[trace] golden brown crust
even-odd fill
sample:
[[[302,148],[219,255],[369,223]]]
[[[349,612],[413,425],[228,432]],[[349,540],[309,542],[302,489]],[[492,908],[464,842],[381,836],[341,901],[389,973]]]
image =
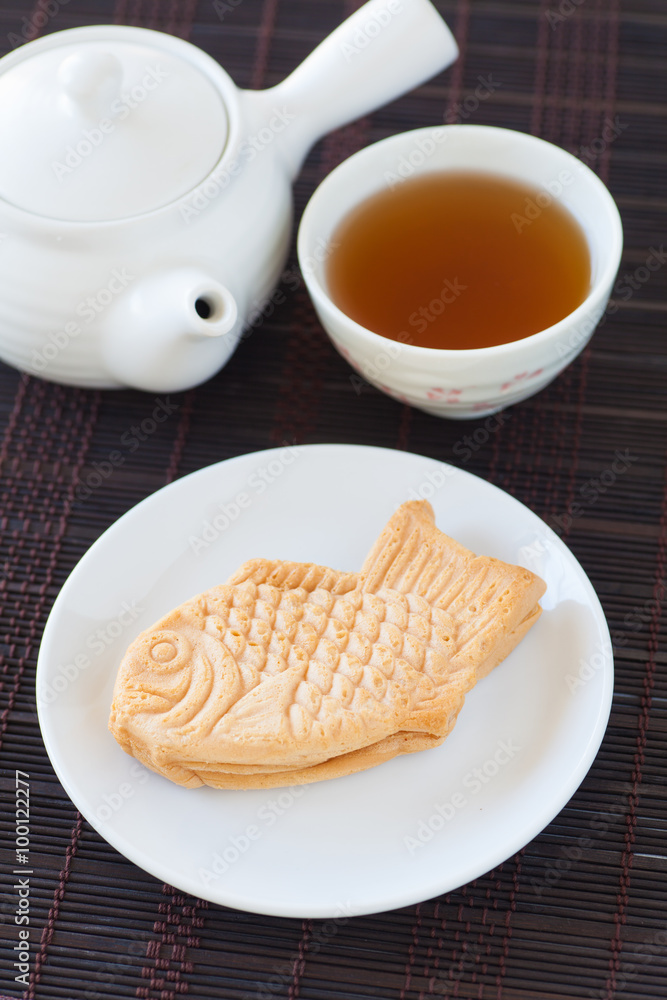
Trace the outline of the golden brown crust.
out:
[[[125,751],[176,783],[190,787],[259,788],[302,783],[350,774],[394,757],[441,743],[453,726],[469,689],[511,651],[539,615],[538,599],[545,585],[529,571],[472,553],[436,529],[430,504],[419,502],[401,506],[372,549],[360,574],[344,573],[312,564],[255,559],[244,564],[228,581],[184,603],[139,636],[129,648],[118,670],[109,728]]]
[[[445,737],[405,732],[399,732],[369,747],[336,757],[310,767],[281,772],[246,774],[217,771],[198,772],[204,783],[220,789],[251,789],[293,786],[342,777],[376,766],[398,756],[436,747],[444,741]]]
[[[109,726],[121,745],[158,770],[182,768],[188,772],[236,765],[285,770],[309,767],[369,746],[403,729],[438,736],[449,730],[475,677],[467,665],[452,669],[449,662],[455,648],[453,622],[419,598],[387,591],[372,596],[358,589],[340,596],[330,591],[279,590],[271,585],[249,582],[213,588],[173,610],[131,644],[119,669]]]
[[[245,562],[227,581],[227,585],[236,585],[246,582],[252,582],[256,584],[267,584],[282,590],[302,588],[309,594],[317,589],[323,589],[335,594],[344,594],[356,589],[359,585],[359,575],[355,573],[345,573],[310,563],[301,563],[276,560],[255,559]]]
[[[402,505],[391,518],[368,555],[361,570],[365,588],[372,592],[387,586],[399,592],[421,595],[430,605],[447,611],[458,625],[458,657],[474,662],[479,680],[507,656],[539,616],[541,610],[538,603],[546,588],[544,581],[529,570],[489,557],[479,557],[435,527],[433,509],[427,501],[411,501]]]

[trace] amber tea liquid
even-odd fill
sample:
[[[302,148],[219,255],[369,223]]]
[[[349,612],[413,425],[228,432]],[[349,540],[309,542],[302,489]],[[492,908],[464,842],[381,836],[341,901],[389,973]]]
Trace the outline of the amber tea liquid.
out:
[[[551,196],[547,205],[544,191],[493,174],[465,171],[446,171],[427,174],[373,195],[347,215],[332,236],[333,251],[327,264],[327,281],[331,298],[353,320],[384,337],[430,348],[462,349],[490,347],[528,337],[563,319],[584,301],[589,291],[591,276],[590,254],[584,233],[574,217]]]

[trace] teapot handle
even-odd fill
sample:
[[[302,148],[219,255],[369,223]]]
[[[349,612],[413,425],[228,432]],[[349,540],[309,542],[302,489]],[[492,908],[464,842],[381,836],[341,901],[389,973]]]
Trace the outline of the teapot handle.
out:
[[[292,177],[296,176],[309,149],[323,135],[387,103],[414,88],[451,64],[459,56],[456,41],[430,0],[370,0],[338,27],[279,85],[263,91],[243,91],[249,118],[259,125],[271,127],[274,120],[277,144],[281,146]]]

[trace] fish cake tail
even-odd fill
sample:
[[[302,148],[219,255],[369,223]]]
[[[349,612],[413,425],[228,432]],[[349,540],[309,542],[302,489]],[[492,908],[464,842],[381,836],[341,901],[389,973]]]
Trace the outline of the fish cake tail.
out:
[[[403,504],[390,519],[366,558],[360,574],[363,589],[375,594],[384,588],[422,597],[433,607],[450,614],[456,626],[457,656],[475,663],[477,680],[484,676],[507,656],[538,618],[542,610],[538,602],[546,588],[544,581],[529,570],[488,557],[480,557],[436,528],[433,510],[428,501],[410,501]]]

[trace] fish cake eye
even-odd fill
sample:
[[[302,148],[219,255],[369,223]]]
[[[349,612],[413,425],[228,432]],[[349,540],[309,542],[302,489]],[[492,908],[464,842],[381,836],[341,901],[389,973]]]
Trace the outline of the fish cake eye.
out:
[[[190,645],[183,637],[171,631],[158,631],[151,634],[148,646],[148,657],[154,669],[170,673],[181,668],[190,651]]]
[[[159,663],[167,663],[172,660],[177,656],[178,651],[176,647],[171,641],[161,640],[151,647],[151,657]]]

